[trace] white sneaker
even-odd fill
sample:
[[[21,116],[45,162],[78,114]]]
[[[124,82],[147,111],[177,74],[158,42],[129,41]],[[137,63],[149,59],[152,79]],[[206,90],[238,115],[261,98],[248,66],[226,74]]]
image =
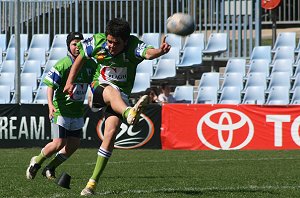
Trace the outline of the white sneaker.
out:
[[[129,111],[128,117],[127,118],[127,122],[129,125],[133,125],[137,123],[140,117],[141,112],[142,114],[143,107],[147,104],[148,104],[149,99],[148,95],[143,95],[134,106],[135,107],[132,107]]]
[[[81,196],[88,196],[95,195],[95,193],[93,189],[86,187],[81,191]]]
[[[36,175],[36,174],[40,168],[41,166],[38,164],[37,164],[35,160],[37,156],[33,156],[35,157],[32,157],[29,165],[26,171],[26,175],[27,179],[34,179]]]

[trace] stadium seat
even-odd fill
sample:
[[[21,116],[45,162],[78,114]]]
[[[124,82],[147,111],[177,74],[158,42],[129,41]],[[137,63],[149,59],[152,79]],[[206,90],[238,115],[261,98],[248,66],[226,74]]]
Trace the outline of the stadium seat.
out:
[[[49,49],[50,43],[50,35],[48,34],[34,34],[32,37],[31,44],[30,42],[29,51],[32,48],[42,48],[46,51],[50,50]]]
[[[165,79],[171,77],[175,77],[176,75],[176,69],[175,60],[173,59],[160,59],[156,67],[154,74],[151,79]]]
[[[83,33],[83,37],[84,39],[92,37],[94,35],[91,33]]]
[[[194,92],[193,89],[195,87],[187,85],[182,85],[184,86],[176,86],[175,90],[174,91],[174,95],[173,95],[176,101],[176,103],[193,103],[194,100],[193,99]]]
[[[25,61],[25,62],[23,66],[22,73],[36,73],[37,78],[40,78],[41,76],[42,69],[41,68],[41,62],[37,60],[29,60]]]
[[[15,73],[5,73],[1,72],[0,75],[0,85],[4,85],[10,87],[11,90],[14,90],[14,85]]]
[[[297,46],[295,50],[296,54],[297,52],[299,57],[300,56],[299,52],[300,54],[300,38],[299,38]]]
[[[226,33],[211,33],[206,46],[204,50],[202,51],[204,55],[212,56],[211,57],[211,70],[212,72],[218,70],[215,68],[214,61],[214,57],[217,55],[219,55],[227,51],[228,47],[228,38]]]
[[[198,92],[197,97],[195,101],[196,104],[217,104],[218,102],[218,92],[217,87],[209,86],[205,86],[203,87],[198,87]]]
[[[300,86],[296,87],[292,94],[292,98],[290,104],[295,104],[299,105],[300,103],[300,87],[298,87]]]
[[[271,67],[273,65],[276,60],[281,59],[288,59],[292,60],[293,64],[295,60],[295,58],[294,49],[291,47],[277,47],[272,61]]]
[[[189,67],[198,65],[202,64],[202,49],[199,47],[185,47],[183,53],[182,58],[179,64],[177,64],[177,67]]]
[[[243,77],[245,76],[246,72],[246,59],[240,58],[232,58],[228,60],[226,65],[224,73],[241,73]]]
[[[180,51],[182,48],[182,37],[178,35],[170,33],[166,34],[166,42],[173,47],[177,47]]]
[[[52,46],[51,44],[51,48],[50,51],[53,48],[65,48],[63,49],[67,50],[66,42],[67,34],[56,34],[53,39]]]
[[[20,102],[25,104],[29,104],[33,102],[33,88],[30,86],[25,85],[21,85]],[[15,94],[16,94],[15,92],[11,101],[11,103],[15,103]]]
[[[235,87],[229,86],[231,87],[224,87],[222,91],[221,92],[220,98],[219,100],[219,104],[240,104],[241,102],[241,94],[240,89],[239,87]]]
[[[218,91],[219,90],[220,84],[219,82],[220,78],[220,74],[217,72],[206,72],[202,74],[199,84],[198,89],[200,89],[200,87],[216,87]]]
[[[142,36],[142,41],[148,45],[151,45],[155,47],[155,48],[159,48],[161,43],[161,34],[159,33],[144,33]]]
[[[4,51],[6,51],[7,45],[7,43],[6,34],[0,34],[0,48]]]
[[[31,60],[40,61],[41,65],[44,65],[46,61],[46,53],[45,48],[29,48],[27,58],[27,60]]]
[[[294,79],[293,86],[292,85],[291,91],[293,91],[297,88],[295,87],[300,87],[300,73],[298,73]]]
[[[268,96],[266,103],[268,105],[288,105],[290,101],[289,100],[289,89],[287,87],[281,86],[276,86],[271,88],[269,93]]]
[[[178,47],[174,47],[172,46],[169,52],[161,56],[159,59],[173,59],[175,60],[175,64],[178,65],[180,61],[180,49]]]
[[[28,86],[32,87],[32,89],[34,92],[37,88],[37,77],[36,73],[21,73],[21,85],[24,86]]]
[[[15,48],[7,48],[6,55],[4,59],[5,60],[14,60],[16,59],[16,55]],[[23,48],[21,48],[20,51],[20,64],[23,64],[24,62],[24,56],[25,52]]]
[[[263,88],[263,90],[266,90],[267,88],[267,80],[264,73],[254,72],[253,72],[249,74],[246,79],[245,90],[249,87],[254,86],[259,86]]]
[[[204,34],[202,33],[197,33],[195,32],[191,34],[186,37],[185,40],[183,48],[184,50],[187,47],[198,47],[202,50],[203,50],[205,46],[204,39]]]
[[[151,78],[153,75],[153,60],[143,60],[142,62],[138,64],[136,72],[139,73],[148,73],[150,76]]]
[[[224,80],[221,87],[221,90],[225,88],[226,87],[235,87],[239,88],[239,91],[243,90],[243,77],[241,73],[225,73],[224,76]]]
[[[0,85],[0,104],[5,104],[10,103],[11,91],[11,90],[10,86],[4,85]]]
[[[269,64],[270,63],[272,59],[271,48],[271,46],[258,46],[254,47],[250,56],[250,61],[255,60],[261,59],[266,60],[267,60]]]
[[[269,77],[270,69],[269,65],[269,61],[265,59],[255,59],[251,61],[250,62],[248,71],[248,75],[252,73],[263,73],[265,76],[265,78]]]
[[[287,59],[278,59],[277,61],[276,59],[272,67],[271,74],[275,72],[287,72],[291,75],[289,76],[293,76],[293,60]]]
[[[53,66],[59,61],[57,60],[48,60],[45,65],[43,73],[48,73]]]
[[[28,35],[26,34],[20,34],[20,48],[24,49],[22,50],[27,50],[28,48]],[[15,36],[13,33],[10,38],[9,43],[7,48],[15,48]]]
[[[59,59],[64,58],[67,54],[67,49],[65,48],[51,48],[49,55],[48,60],[61,60]]]
[[[278,47],[292,47],[293,49],[294,50],[296,46],[296,32],[280,32],[277,36],[275,43],[273,47],[272,52],[275,52]]]
[[[35,97],[33,103],[42,104],[46,104],[48,103],[47,98],[47,88],[49,87],[45,86],[40,86],[37,90],[36,96]]]
[[[132,93],[138,93],[144,91],[148,88],[150,87],[150,77],[149,73],[136,73],[135,79],[132,91]]]
[[[3,51],[1,47],[0,50],[0,64],[1,64],[3,60],[2,53]]]
[[[279,86],[282,87],[287,87],[285,88],[290,89],[291,85],[290,78],[290,74],[287,72],[273,72],[270,76],[270,81],[267,89],[268,91],[273,87]]]
[[[1,72],[4,73],[15,73],[15,68],[16,68],[15,64],[16,64],[15,60],[6,60],[2,62]]]
[[[265,102],[265,91],[263,86],[248,86],[245,91],[245,95],[244,95],[242,103],[245,104],[256,104],[263,105]]]

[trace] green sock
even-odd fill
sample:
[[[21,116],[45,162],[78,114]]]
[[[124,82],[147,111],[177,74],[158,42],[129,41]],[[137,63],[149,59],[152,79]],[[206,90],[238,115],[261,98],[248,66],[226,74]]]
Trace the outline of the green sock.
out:
[[[41,165],[47,158],[44,154],[43,151],[43,149],[42,149],[40,154],[35,158],[37,164]]]
[[[60,153],[57,153],[55,157],[51,160],[47,166],[51,168],[55,168],[54,169],[60,165],[65,161],[69,158],[68,157]]]
[[[125,120],[128,116],[129,112],[131,108],[132,107],[127,107],[123,113],[122,112],[122,116]]]
[[[96,181],[98,184],[99,179],[103,172],[105,168],[109,158],[111,156],[111,152],[107,151],[103,150],[105,149],[100,148],[98,152],[97,162],[96,163],[93,173],[92,177],[89,179],[92,179]]]

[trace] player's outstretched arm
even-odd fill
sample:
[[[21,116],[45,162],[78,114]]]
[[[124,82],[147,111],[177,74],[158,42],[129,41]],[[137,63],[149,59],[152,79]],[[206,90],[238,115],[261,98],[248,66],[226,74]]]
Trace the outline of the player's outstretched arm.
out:
[[[78,73],[82,66],[84,61],[83,60],[81,56],[82,55],[78,55],[78,56],[74,62],[72,66],[66,82],[66,84],[64,88],[63,92],[67,93],[71,95],[73,92],[74,87],[73,83]]]
[[[166,41],[166,36],[164,36],[162,43],[160,47],[161,48],[155,49],[156,48],[148,49],[146,52],[146,59],[150,59],[149,60],[157,58],[169,52],[169,51],[171,47]]]

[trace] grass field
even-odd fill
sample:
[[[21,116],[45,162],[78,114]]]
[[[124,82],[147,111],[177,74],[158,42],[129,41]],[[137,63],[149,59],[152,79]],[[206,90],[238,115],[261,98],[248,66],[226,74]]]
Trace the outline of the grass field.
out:
[[[132,198],[149,197],[253,197],[300,197],[300,151],[173,151],[151,150],[115,150],[102,177],[97,189],[96,197],[128,197]],[[31,156],[39,153],[39,149],[1,149],[0,174],[0,197],[44,197],[51,198],[66,197],[70,198],[78,197],[82,189],[91,175],[95,162],[97,149],[80,149],[65,163],[57,169],[57,175],[66,172],[72,176],[70,190],[59,187],[53,181],[49,181],[41,176],[41,171],[32,182],[25,179],[25,172]]]

